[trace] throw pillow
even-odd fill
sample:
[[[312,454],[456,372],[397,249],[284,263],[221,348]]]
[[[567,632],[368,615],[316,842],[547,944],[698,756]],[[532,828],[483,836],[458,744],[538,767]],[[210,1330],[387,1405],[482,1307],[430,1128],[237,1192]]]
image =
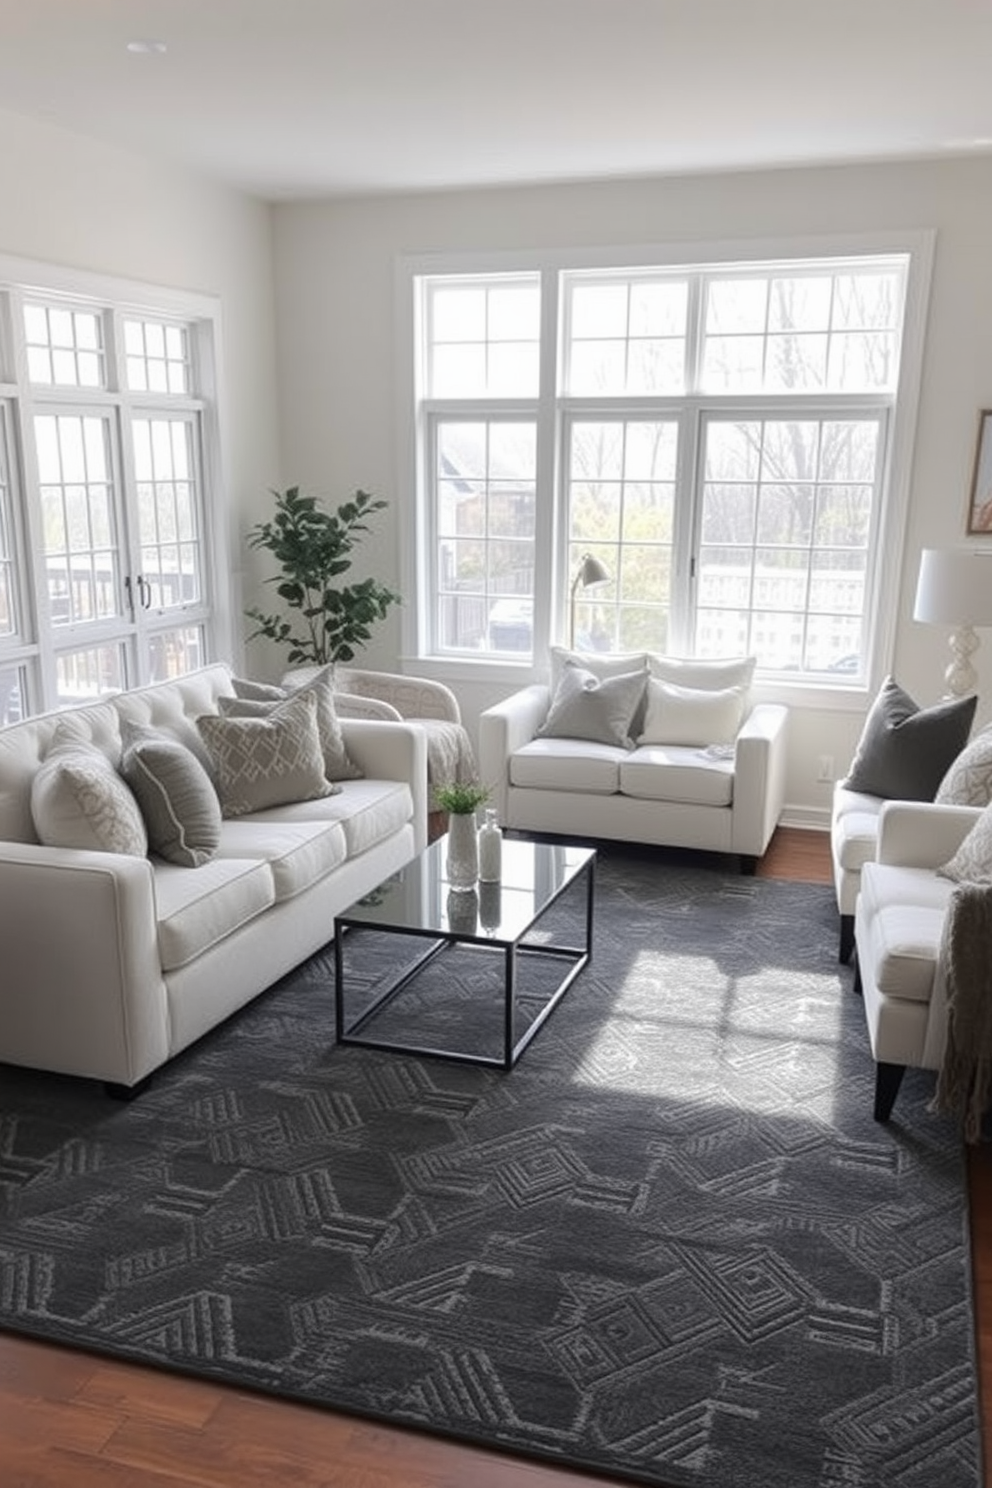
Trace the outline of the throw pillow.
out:
[[[540,737],[573,738],[614,745],[627,750],[635,748],[630,734],[632,721],[644,694],[648,676],[646,669],[601,679],[586,669],[570,662],[565,665],[560,682],[553,696],[546,721],[537,732]]]
[[[149,731],[124,722],[121,727],[124,746],[122,772],[137,801],[145,823],[150,850],[170,862],[186,867],[199,867],[213,858],[219,845],[222,818],[218,797],[209,776],[195,755],[175,739],[163,734],[148,738]]]
[[[943,702],[924,710],[889,676],[870,709],[845,783],[846,789],[892,799],[932,801],[948,769],[967,741],[977,704],[977,696]]]
[[[551,687],[553,694],[557,689],[565,669],[569,665],[577,666],[589,672],[599,680],[640,671],[645,668],[647,661],[645,653],[626,653],[598,652],[588,653],[576,652],[560,646],[550,646],[551,668]]]
[[[679,658],[649,653],[647,660],[651,676],[658,680],[684,687],[711,690],[741,687],[747,692],[752,683],[757,658],[753,656],[733,658]]]
[[[226,716],[267,716],[278,703],[292,697],[313,693],[317,700],[317,722],[324,754],[325,774],[329,782],[361,778],[363,773],[348,754],[334,700],[334,676],[332,667],[327,667],[302,686],[295,689],[274,689],[279,695],[278,702],[270,698],[224,697],[218,699],[219,711]],[[252,684],[254,688],[264,684]]]
[[[31,792],[31,815],[40,843],[49,846],[101,851],[144,857],[149,845],[143,819],[135,797],[101,749],[77,739],[58,742],[58,737],[34,776]]]
[[[986,806],[992,799],[992,727],[988,727],[972,739],[952,764],[940,784],[935,799],[940,803],[976,806]]]
[[[747,690],[743,686],[709,689],[691,688],[650,678],[647,684],[647,704],[644,725],[637,741],[640,745],[657,744],[696,746],[728,745],[734,742],[743,720]]]
[[[937,870],[940,875],[959,882],[992,883],[992,804],[986,806],[982,814],[974,824],[956,852],[951,859]]]
[[[324,763],[317,723],[317,699],[313,692],[287,699],[265,717],[225,717],[218,714],[201,716],[196,722],[214,762],[222,814],[228,818],[291,802],[317,799],[332,794],[333,788],[324,775]]]
[[[259,682],[250,679],[236,678],[232,679],[232,685],[236,697],[244,700],[277,702],[284,700],[287,695],[286,690],[278,685]]]

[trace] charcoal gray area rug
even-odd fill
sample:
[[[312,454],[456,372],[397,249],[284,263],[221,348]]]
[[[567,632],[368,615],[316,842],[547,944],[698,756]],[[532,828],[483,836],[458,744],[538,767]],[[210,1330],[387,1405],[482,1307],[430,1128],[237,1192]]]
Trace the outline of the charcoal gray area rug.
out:
[[[606,852],[597,865],[595,957],[511,1073],[333,1045],[332,956],[320,954],[162,1073],[137,1102],[117,1105],[88,1083],[0,1069],[0,1327],[667,1488],[977,1488],[981,1474],[963,1151],[954,1129],[926,1112],[933,1076],[910,1072],[888,1128],[871,1120],[873,1074],[862,1011],[836,955],[836,911],[828,888],[743,878],[706,864]],[[461,951],[438,959],[411,999],[409,1017],[423,1022],[485,1009],[494,994],[489,960]],[[369,968],[396,950],[369,945]],[[554,934],[566,933],[573,906],[563,905]]]

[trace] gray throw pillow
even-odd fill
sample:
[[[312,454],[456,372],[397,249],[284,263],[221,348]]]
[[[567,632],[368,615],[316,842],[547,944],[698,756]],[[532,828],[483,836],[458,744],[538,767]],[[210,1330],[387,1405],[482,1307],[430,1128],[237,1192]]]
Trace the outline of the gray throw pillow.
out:
[[[324,776],[324,763],[317,723],[317,699],[312,692],[287,699],[265,717],[225,717],[218,715],[202,715],[196,722],[214,762],[222,814],[228,818],[291,802],[319,799],[332,793],[333,787]]]
[[[940,875],[956,881],[987,884],[992,882],[992,804],[986,806],[982,814],[974,824],[953,857],[937,870]]]
[[[938,803],[974,806],[986,806],[992,799],[992,727],[988,727],[972,739],[954,761],[941,782],[935,798]]]
[[[273,688],[265,684],[249,684],[252,692],[277,693],[277,699],[252,695],[243,691],[248,685],[240,679],[233,679],[237,696],[218,698],[219,711],[225,716],[267,716],[278,703],[288,698],[313,693],[317,700],[317,722],[324,756],[325,776],[330,781],[362,778],[363,772],[348,754],[334,700],[334,668],[329,666],[298,689]]]
[[[628,750],[635,748],[631,735],[632,722],[644,695],[649,675],[646,669],[601,679],[573,662],[567,662],[564,666],[544,724],[537,732],[539,737],[572,738],[613,745]]]
[[[222,822],[220,804],[209,775],[197,757],[174,737],[130,724],[126,719],[121,726],[124,749],[121,771],[139,804],[147,832],[150,851],[179,866],[196,868],[213,859],[219,845]]]
[[[977,704],[977,696],[947,701],[922,709],[891,677],[887,677],[869,712],[844,786],[848,789],[889,799],[933,801],[946,772],[967,741]]]

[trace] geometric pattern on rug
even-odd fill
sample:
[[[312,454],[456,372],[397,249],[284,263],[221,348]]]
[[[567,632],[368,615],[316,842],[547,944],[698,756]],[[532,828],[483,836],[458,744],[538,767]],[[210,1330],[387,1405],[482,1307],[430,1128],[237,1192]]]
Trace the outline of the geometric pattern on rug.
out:
[[[0,1327],[666,1488],[974,1488],[982,1481],[963,1145],[953,1124],[928,1112],[934,1075],[910,1070],[888,1126],[872,1121],[874,1069],[850,969],[836,964],[836,909],[830,888],[742,877],[704,859],[609,850],[598,855],[594,958],[511,1072],[334,1044],[333,954],[326,949],[163,1070],[139,1100],[119,1105],[94,1084],[3,1067],[0,1110]],[[461,950],[438,957],[390,1012],[398,1030],[413,1018],[418,1038],[501,1026],[501,970],[481,954]],[[551,943],[579,933],[582,894],[563,900],[540,929]],[[367,987],[392,968],[397,942],[370,936],[361,963]]]

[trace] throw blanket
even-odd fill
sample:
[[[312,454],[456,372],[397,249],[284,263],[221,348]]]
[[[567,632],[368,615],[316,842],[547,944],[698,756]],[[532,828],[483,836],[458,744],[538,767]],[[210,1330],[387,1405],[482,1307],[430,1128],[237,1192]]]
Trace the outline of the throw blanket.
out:
[[[946,983],[948,1028],[946,1045],[935,1094],[930,1110],[963,1117],[965,1141],[974,1142],[979,1138],[982,1118],[992,1099],[992,885],[965,883],[955,889],[948,904],[939,952]]]

